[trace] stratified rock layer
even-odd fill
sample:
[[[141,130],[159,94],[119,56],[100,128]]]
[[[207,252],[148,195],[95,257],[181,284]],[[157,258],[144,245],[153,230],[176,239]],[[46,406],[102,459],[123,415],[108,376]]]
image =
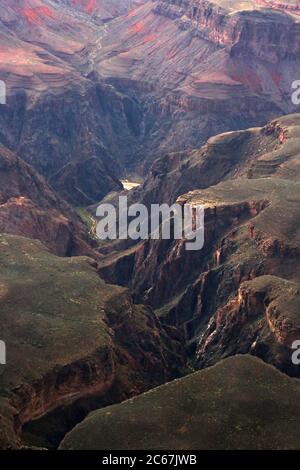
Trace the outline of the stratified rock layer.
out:
[[[41,176],[29,165],[5,147],[0,144],[0,232],[23,236],[34,239],[38,239],[54,253],[61,256],[86,255],[97,257],[90,244],[86,227],[76,213],[58,196],[52,190]]]
[[[291,82],[297,78],[299,67],[299,16],[274,8],[265,9],[251,1],[239,2],[192,0],[184,2],[158,1],[125,2],[121,12],[111,4],[109,10],[112,21],[104,14],[108,22],[100,26],[104,3],[100,1],[55,2],[48,0],[26,0],[9,2],[2,0],[6,8],[0,14],[0,78],[7,84],[7,104],[0,109],[0,141],[31,164],[70,202],[77,205],[87,205],[98,201],[111,191],[120,190],[119,178],[129,172],[144,173],[155,159],[169,152],[197,148],[211,136],[224,131],[260,125],[278,115],[296,111],[291,98]],[[90,187],[90,173],[95,176],[98,188]]]
[[[207,138],[220,132],[260,125],[277,115],[295,111],[296,107],[290,99],[292,82],[298,74],[300,21],[293,15],[287,14],[275,8],[265,9],[251,1],[239,2],[193,0],[187,1],[160,0],[146,3],[126,16],[118,19],[111,24],[101,42],[101,48],[95,58],[94,67],[100,75],[120,90],[128,90],[144,104],[139,136],[143,144],[142,153],[137,149],[134,157],[140,162],[137,168],[149,167],[149,162],[167,152],[199,147]]]
[[[0,15],[0,79],[6,83],[6,104],[1,105],[0,120],[0,142],[28,162],[54,186],[64,198],[75,205],[87,205],[99,200],[112,190],[120,190],[122,185],[117,178],[123,170],[121,160],[125,161],[136,144],[134,119],[130,115],[138,111],[138,104],[125,94],[117,93],[112,86],[103,84],[93,73],[93,53],[99,46],[98,41],[104,32],[95,23],[93,15],[83,14],[73,5],[45,0],[35,0],[9,1],[3,0]],[[97,183],[97,188],[91,186],[91,173]]]

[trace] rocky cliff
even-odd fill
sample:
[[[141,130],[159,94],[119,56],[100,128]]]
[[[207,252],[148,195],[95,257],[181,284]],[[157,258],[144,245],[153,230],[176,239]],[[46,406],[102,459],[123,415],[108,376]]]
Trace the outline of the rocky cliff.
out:
[[[238,0],[229,2],[200,0],[194,0],[186,1],[160,0],[154,10],[157,14],[164,15],[179,21],[179,26],[185,29],[190,28],[197,35],[212,42],[218,46],[224,46],[229,49],[232,57],[236,55],[241,56],[251,54],[264,61],[276,63],[284,59],[299,59],[300,42],[299,40],[300,22],[295,21],[293,17],[276,11],[276,2],[269,4],[270,10],[260,10],[257,2],[251,0],[242,4]],[[273,6],[275,11],[270,11]],[[289,10],[293,12],[293,7]]]
[[[266,362],[270,362],[291,375],[297,375],[298,366],[292,364],[291,357],[291,345],[300,337],[300,325],[298,312],[299,296],[299,285],[273,276],[259,276],[247,282],[242,283],[235,298],[231,300],[217,311],[207,330],[201,339],[197,352],[198,361],[200,366],[216,363],[222,357],[246,352],[250,352],[263,358]]]
[[[97,254],[92,249],[86,227],[83,222],[73,209],[54,193],[41,176],[29,165],[5,147],[0,144],[0,232],[23,236],[34,239],[38,239],[54,253],[61,256],[82,255],[88,255],[97,258]]]
[[[93,55],[104,32],[96,26],[89,15],[84,16],[75,9],[59,3],[36,0],[28,0],[9,2],[2,0],[3,8],[0,14],[0,40],[1,48],[0,79],[6,83],[6,105],[1,105],[0,114],[1,131],[0,140],[5,146],[17,153],[41,174],[67,199],[75,205],[86,205],[99,200],[110,191],[122,189],[118,177],[125,170],[123,166],[137,145],[135,133],[135,116],[139,115],[139,105],[124,93],[117,93],[112,86],[104,84],[93,72]],[[90,174],[95,176],[94,188],[90,183]]]
[[[165,1],[147,2],[126,16],[116,20],[111,24],[101,42],[101,48],[95,56],[94,67],[105,80],[112,80],[118,89],[126,84],[126,89],[142,103],[142,117],[138,137],[144,147],[135,151],[136,167],[140,171],[147,170],[154,159],[167,153],[197,148],[213,135],[227,131],[261,125],[268,120],[288,112],[296,112],[291,100],[291,77],[297,77],[299,52],[299,23],[296,17],[274,8],[270,9],[260,8],[255,2],[199,1]],[[140,82],[152,84],[152,90],[140,92]]]

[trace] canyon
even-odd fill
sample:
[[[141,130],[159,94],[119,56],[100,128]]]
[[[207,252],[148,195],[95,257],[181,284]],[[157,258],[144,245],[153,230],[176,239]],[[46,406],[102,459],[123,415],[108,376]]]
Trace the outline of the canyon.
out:
[[[299,413],[299,366],[291,361],[293,341],[299,339],[300,251],[300,120],[299,107],[292,102],[292,82],[299,78],[300,38],[300,10],[295,0],[0,0],[0,77],[7,89],[6,104],[0,105],[0,338],[6,344],[8,363],[0,368],[0,449],[216,449],[251,448],[294,449],[299,447],[299,427],[294,417]],[[103,243],[95,238],[96,210],[100,201],[115,203],[119,195],[127,195],[129,203],[203,205],[205,209],[205,242],[202,250],[186,251],[185,240],[117,240]]]
[[[221,132],[265,124],[267,120],[294,111],[290,98],[292,78],[297,77],[299,50],[299,22],[295,15],[275,9],[254,8],[255,2],[243,2],[244,11],[239,11],[239,2],[222,3],[200,1],[180,2],[156,1],[122,2],[122,12],[114,11],[114,19],[100,24],[96,17],[105,2],[30,0],[8,2],[2,0],[3,7],[0,14],[0,42],[1,48],[0,77],[7,85],[7,106],[1,108],[0,121],[0,141],[34,167],[70,203],[81,206],[98,202],[110,191],[120,189],[120,178],[132,173],[145,174],[155,159],[169,152],[197,148],[211,136]],[[118,17],[127,7],[130,11]],[[91,186],[91,173],[96,184]]]
[[[163,322],[180,328],[191,354],[200,367],[213,364],[223,357],[237,353],[253,353],[290,374],[299,376],[299,369],[290,362],[292,342],[300,332],[296,306],[299,281],[298,259],[299,255],[298,221],[299,217],[299,195],[300,115],[296,114],[272,121],[262,128],[227,133],[213,137],[200,149],[178,155],[171,154],[163,166],[158,161],[153,165],[163,171],[153,171],[142,187],[133,192],[133,199],[154,203],[165,201],[192,205],[202,204],[205,209],[205,244],[202,250],[192,252],[186,250],[184,240],[149,240],[124,248],[122,244],[113,244],[99,264],[99,272],[104,279],[129,287],[134,292],[136,300],[151,305]],[[282,289],[286,294],[283,308],[281,297]],[[280,134],[286,136],[281,144]],[[283,333],[286,325],[289,334]]]

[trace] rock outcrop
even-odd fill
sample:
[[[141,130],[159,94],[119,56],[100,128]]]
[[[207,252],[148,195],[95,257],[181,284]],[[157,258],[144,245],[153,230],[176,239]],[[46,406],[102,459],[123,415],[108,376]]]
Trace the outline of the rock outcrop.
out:
[[[300,444],[300,434],[299,421],[295,418],[299,413],[300,383],[286,376],[274,368],[250,356],[238,356],[225,360],[212,367],[164,385],[116,406],[93,412],[66,436],[61,445],[62,450],[119,450],[152,450],[179,450],[254,449],[298,449]]]
[[[119,177],[131,171],[144,173],[155,159],[169,152],[197,148],[211,136],[225,131],[260,125],[277,115],[295,111],[295,106],[287,97],[291,95],[291,77],[297,77],[299,66],[299,23],[296,16],[276,9],[253,9],[253,2],[235,2],[207,1],[171,2],[165,1],[124,3],[124,15],[102,26],[97,24],[97,11],[103,9],[100,0],[91,4],[81,0],[75,3],[41,0],[28,0],[9,2],[3,0],[5,8],[0,14],[0,42],[3,47],[0,64],[0,79],[5,81],[7,86],[7,106],[1,106],[0,121],[0,141],[35,167],[71,203],[85,205],[95,202],[109,192],[120,188]],[[101,189],[88,194],[86,190],[90,172],[94,173]],[[77,178],[82,164],[84,168],[81,180]],[[93,6],[93,11],[83,13],[87,6]]]
[[[181,195],[194,189],[203,189],[225,180],[229,180],[238,177],[250,179],[255,178],[273,177],[296,181],[300,181],[299,166],[300,130],[300,114],[292,114],[273,120],[262,127],[224,133],[210,138],[201,148],[190,151],[169,153],[154,162],[143,185],[131,192],[129,197],[132,202],[142,202],[148,206],[154,203],[173,203]]]
[[[250,319],[244,337],[242,333],[243,323],[234,323],[233,330],[227,329],[222,320],[221,335],[213,332],[220,317],[224,318],[233,298],[238,295],[238,291],[243,282],[269,274],[278,276],[287,289],[284,279],[296,282],[295,290],[299,282],[298,262],[300,251],[296,227],[299,214],[299,184],[284,180],[268,178],[262,178],[257,180],[232,180],[199,192],[195,191],[179,199],[182,203],[205,204],[206,208],[205,229],[205,245],[201,251],[190,252],[186,251],[182,242],[174,241],[167,248],[163,248],[163,242],[141,253],[147,254],[135,258],[141,263],[132,271],[137,274],[133,279],[133,284],[139,298],[153,304],[166,319],[172,324],[180,325],[191,347],[200,340],[200,366],[210,362],[211,357],[209,348],[202,348],[208,336],[222,357],[233,354],[236,346],[235,333],[240,339],[240,352],[252,352],[277,366],[286,372],[299,376],[298,367],[293,368],[291,361],[292,349],[292,341],[286,340],[283,347],[266,316],[261,304],[257,328]],[[297,334],[298,322],[294,323],[295,312],[285,304],[285,321]],[[221,354],[222,347],[219,340],[228,346]],[[255,340],[260,347],[252,347]],[[164,255],[157,256],[163,250]],[[261,328],[265,320],[265,329]],[[155,283],[152,276],[155,272]],[[234,318],[240,318],[238,314]]]
[[[172,151],[179,151],[198,147],[206,141],[208,137],[226,131],[261,125],[267,120],[279,115],[297,110],[287,96],[291,96],[291,77],[297,77],[299,53],[299,21],[293,16],[274,8],[267,9],[261,8],[251,1],[237,2],[193,0],[187,1],[162,0],[145,3],[125,17],[117,19],[107,30],[95,59],[94,67],[104,79],[112,81],[119,90],[124,86],[143,103],[143,117],[140,128],[139,139],[143,144],[142,154],[137,148],[135,169],[146,170],[154,159]],[[140,81],[153,85],[151,91],[140,93]]]
[[[97,74],[93,74],[93,55],[104,32],[95,25],[91,15],[83,15],[74,8],[70,8],[61,2],[56,3],[45,0],[27,0],[8,2],[2,0],[4,4],[0,14],[0,42],[1,46],[0,79],[6,83],[6,105],[1,105],[0,120],[0,142],[29,163],[52,184],[71,203],[83,206],[97,201],[109,192],[121,188],[118,178],[124,170],[124,166],[137,145],[134,114],[139,115],[139,105],[130,96],[116,91],[111,85],[102,83]],[[90,173],[96,177],[98,189],[88,192],[87,187],[90,183]]]

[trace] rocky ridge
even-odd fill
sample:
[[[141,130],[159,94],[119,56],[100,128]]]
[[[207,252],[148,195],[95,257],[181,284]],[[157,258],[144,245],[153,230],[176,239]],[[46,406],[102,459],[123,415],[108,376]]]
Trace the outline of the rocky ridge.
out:
[[[22,438],[41,447],[57,445],[65,432],[84,417],[91,409],[122,400],[178,376],[184,369],[184,355],[180,339],[172,329],[165,329],[156,318],[150,308],[133,304],[129,292],[116,286],[106,285],[98,276],[95,268],[96,264],[89,258],[60,258],[53,255],[39,242],[20,237],[2,234],[0,238],[1,250],[0,290],[1,314],[1,338],[6,342],[8,362],[6,366],[1,366],[1,448],[22,446],[21,430],[26,431]],[[45,426],[43,419],[56,422],[55,426]]]
[[[102,450],[110,449],[141,450],[189,450],[286,449],[299,449],[299,424],[296,418],[299,412],[299,382],[288,377],[257,359],[249,356],[237,356],[222,361],[215,366],[164,385],[118,405],[94,412],[66,436],[61,445],[61,449]]]

